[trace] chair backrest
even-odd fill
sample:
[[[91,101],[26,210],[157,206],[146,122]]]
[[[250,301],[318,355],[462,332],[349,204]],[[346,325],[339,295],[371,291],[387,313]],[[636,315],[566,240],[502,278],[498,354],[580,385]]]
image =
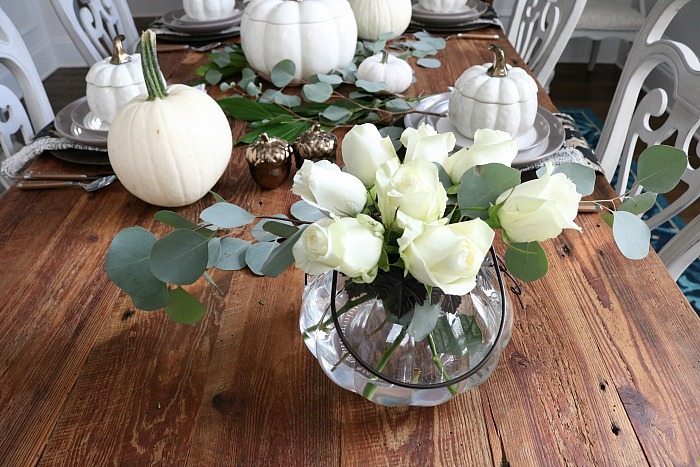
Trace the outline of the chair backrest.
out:
[[[666,266],[674,280],[678,280],[680,276],[700,255],[700,216],[697,216],[668,242],[659,252],[659,256]]]
[[[670,139],[674,146],[688,152],[692,140],[700,125],[700,63],[694,52],[684,44],[663,38],[663,34],[675,16],[690,0],[657,0],[645,23],[637,35],[623,70],[596,150],[607,179],[611,180],[617,169],[618,174],[615,189],[620,195],[626,191],[635,148],[640,141],[646,145],[660,144]],[[700,196],[700,171],[695,170],[689,165],[682,179],[689,188],[667,207],[647,221],[652,229],[679,213]],[[665,64],[674,81],[670,100],[668,90],[659,88],[651,90],[637,103],[646,78],[661,64]],[[650,122],[651,116],[663,119],[661,125]]]
[[[533,72],[540,83],[546,87],[552,78],[555,66],[568,42],[584,9],[587,0],[521,0],[516,3],[511,20],[508,33],[508,38],[519,54],[525,61]]]
[[[125,36],[124,46],[130,53],[135,49],[138,39],[138,34],[126,0],[50,0],[65,28],[86,62],[90,65],[111,54],[113,38],[120,33]]]
[[[17,81],[25,101],[27,111],[12,90],[0,84],[0,146],[5,157],[14,153],[14,135],[21,134],[24,143],[29,142],[34,134],[34,130],[39,130],[54,120],[54,114],[38,73],[27,48],[24,43],[20,34],[4,11],[0,8],[0,63],[7,67]]]

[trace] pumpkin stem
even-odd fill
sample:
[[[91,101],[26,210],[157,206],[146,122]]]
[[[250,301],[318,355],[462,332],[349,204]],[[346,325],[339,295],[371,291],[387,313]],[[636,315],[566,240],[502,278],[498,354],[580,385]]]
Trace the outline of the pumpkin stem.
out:
[[[114,37],[113,42],[113,51],[110,63],[116,65],[123,64],[131,61],[131,57],[124,51],[123,42],[126,37],[120,34]]]
[[[487,74],[492,77],[506,77],[508,73],[507,71],[505,55],[504,51],[498,46],[494,44],[489,45],[489,50],[493,52],[494,56],[494,61],[492,66],[487,70]]]
[[[387,64],[388,62],[389,57],[389,53],[385,50],[382,50],[382,56],[381,63],[383,64]]]
[[[156,36],[154,32],[149,29],[142,33],[141,39],[142,59],[142,67],[146,86],[148,93],[148,100],[154,100],[158,98],[164,98],[168,95],[166,87],[158,62],[156,52]]]

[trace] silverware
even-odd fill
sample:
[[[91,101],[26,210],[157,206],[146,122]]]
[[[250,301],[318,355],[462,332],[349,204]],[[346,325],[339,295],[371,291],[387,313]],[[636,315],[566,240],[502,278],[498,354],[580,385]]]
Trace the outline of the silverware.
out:
[[[482,40],[500,40],[501,36],[498,34],[469,33],[468,33],[458,33],[447,36],[447,40],[454,39],[461,39]]]
[[[89,181],[108,176],[115,175],[112,173],[102,173],[93,175],[81,174],[60,173],[42,172],[30,172],[22,176],[22,180],[55,180],[78,181]]]
[[[109,175],[94,180],[88,183],[73,181],[68,181],[32,180],[21,181],[17,183],[17,188],[22,189],[48,189],[68,187],[73,187],[75,186],[83,188],[85,191],[90,192],[101,189],[111,184],[117,179],[116,175]]]
[[[206,52],[214,49],[222,45],[222,41],[207,44],[200,46],[191,46],[186,44],[176,45],[169,45],[171,44],[161,45],[157,46],[157,53],[165,53],[177,51],[183,51],[188,50],[198,52]]]

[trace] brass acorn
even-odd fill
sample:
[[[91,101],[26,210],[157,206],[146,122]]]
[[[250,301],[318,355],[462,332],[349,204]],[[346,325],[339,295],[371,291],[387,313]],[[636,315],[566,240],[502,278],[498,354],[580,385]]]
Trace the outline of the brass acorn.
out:
[[[315,123],[311,128],[299,136],[295,141],[293,145],[294,156],[297,168],[300,169],[306,159],[315,162],[321,160],[328,160],[335,163],[336,161],[337,138],[331,133],[322,130],[319,124]]]
[[[285,140],[274,137],[269,137],[266,133],[262,133],[259,137],[257,141],[246,148],[245,155],[252,177],[257,184],[266,189],[273,189],[284,183],[291,171],[291,163],[293,152],[291,147]]]

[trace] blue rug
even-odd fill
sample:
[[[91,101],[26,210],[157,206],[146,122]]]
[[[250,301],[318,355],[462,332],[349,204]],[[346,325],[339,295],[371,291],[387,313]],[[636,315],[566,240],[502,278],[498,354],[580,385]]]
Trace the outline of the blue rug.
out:
[[[561,108],[560,111],[571,115],[575,120],[583,136],[593,149],[597,146],[603,123],[590,108]],[[678,279],[678,285],[695,310],[700,314],[700,260],[696,260]],[[653,249],[658,252],[685,224],[681,218],[677,216],[652,231],[651,242]],[[656,205],[644,215],[644,220],[649,218],[668,205],[668,200],[662,195],[658,195]],[[636,165],[633,161],[632,174],[636,173]]]

